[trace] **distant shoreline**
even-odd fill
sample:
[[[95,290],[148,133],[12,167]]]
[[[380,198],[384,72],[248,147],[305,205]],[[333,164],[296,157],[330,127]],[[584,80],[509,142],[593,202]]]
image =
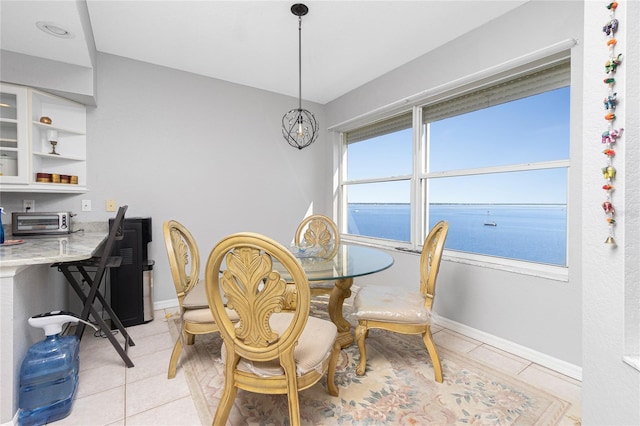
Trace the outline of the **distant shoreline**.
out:
[[[566,203],[429,203],[429,205],[451,205],[460,206],[464,205],[473,206],[566,206]],[[373,203],[361,202],[348,203],[348,205],[410,205],[410,203],[383,203],[377,202]]]

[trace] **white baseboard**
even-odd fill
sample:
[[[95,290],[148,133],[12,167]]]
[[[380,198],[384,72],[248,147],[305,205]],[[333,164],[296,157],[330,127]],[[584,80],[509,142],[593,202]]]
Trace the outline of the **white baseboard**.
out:
[[[522,357],[535,363],[577,380],[582,381],[582,367],[575,365],[510,341],[490,334],[440,316],[434,313],[433,316],[434,323],[448,329],[518,356]]]
[[[157,310],[173,308],[177,308],[179,307],[179,303],[177,298],[173,298],[175,299],[171,299],[160,301],[155,301],[153,302],[153,306],[154,310]]]

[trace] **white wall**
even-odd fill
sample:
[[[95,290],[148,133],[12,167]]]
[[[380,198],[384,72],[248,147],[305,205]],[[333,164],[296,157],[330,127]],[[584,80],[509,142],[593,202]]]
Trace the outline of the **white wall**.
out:
[[[517,344],[553,358],[567,369],[579,371],[582,356],[581,333],[581,285],[580,254],[581,250],[580,209],[573,207],[569,212],[571,242],[568,254],[570,263],[569,282],[564,282],[450,262],[443,261],[438,282],[438,295],[435,305],[436,312],[446,319]],[[582,35],[582,2],[534,2],[526,4],[501,18],[371,82],[328,104],[326,111],[329,127],[424,91],[511,60],[568,39],[579,39]],[[580,139],[579,116],[572,119],[572,155],[579,153]],[[573,48],[572,53],[573,75],[580,75],[582,54],[579,48]],[[580,164],[575,158],[571,168],[571,184],[580,187]],[[408,269],[394,268],[397,282],[412,282]],[[573,82],[572,101],[579,104],[580,80]],[[580,206],[580,191],[571,191],[570,202]],[[408,253],[396,257],[412,257]]]
[[[606,44],[607,39],[601,29],[610,17],[605,2],[585,2],[585,21],[582,47],[585,52],[583,104],[583,166],[584,170],[583,235],[584,253],[582,261],[583,275],[583,368],[582,407],[584,424],[640,425],[640,372],[623,362],[623,355],[640,354],[638,343],[640,339],[640,246],[640,167],[640,72],[640,3],[636,1],[621,1],[615,15],[620,22],[615,52],[623,54],[622,63],[615,75],[619,104],[617,108],[615,126],[625,128],[623,136],[615,146],[616,154],[613,163],[617,170],[612,199],[616,212],[615,249],[602,243],[609,233],[600,206],[604,199],[600,169],[604,164],[600,135],[607,128],[602,105],[607,90],[602,80],[605,76],[603,67],[609,56]]]

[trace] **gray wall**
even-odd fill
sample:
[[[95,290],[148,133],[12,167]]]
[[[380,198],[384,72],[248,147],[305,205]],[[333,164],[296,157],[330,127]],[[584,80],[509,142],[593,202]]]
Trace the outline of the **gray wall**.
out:
[[[608,56],[602,25],[610,18],[604,3],[569,1],[532,1],[486,26],[385,75],[328,104],[326,112],[329,126],[335,126],[455,79],[521,56],[569,38],[579,41],[572,51],[572,101],[569,231],[569,281],[562,282],[446,261],[442,264],[435,309],[441,317],[554,357],[556,363],[582,366],[582,424],[640,425],[640,373],[623,361],[623,355],[639,355],[640,327],[638,319],[640,292],[638,285],[640,258],[638,246],[640,230],[640,172],[637,166],[640,156],[638,118],[640,114],[640,74],[632,71],[640,68],[640,3],[623,2],[616,13],[625,27],[617,36],[625,56],[623,70],[615,77],[625,83],[618,91],[626,112],[624,140],[617,148],[616,165],[621,187],[614,197],[620,212],[616,229],[617,248],[602,244],[608,233],[600,205],[603,200],[601,167],[604,161],[599,140],[606,125],[602,106],[604,66]],[[392,275],[377,274],[371,281],[386,278],[395,285],[414,283],[417,260],[410,255],[398,253]]]
[[[291,241],[297,225],[307,212],[330,213],[330,169],[325,165],[329,162],[331,149],[323,132],[313,145],[300,151],[289,146],[281,135],[281,117],[297,104],[297,99],[111,55],[98,54],[98,107],[88,107],[87,123],[88,193],[79,195],[28,194],[28,199],[35,199],[37,211],[71,210],[79,214],[75,219],[81,222],[104,221],[115,214],[105,212],[105,201],[112,198],[120,205],[129,204],[128,217],[152,216],[153,224],[150,257],[156,261],[154,269],[154,300],[161,305],[175,300],[175,292],[169,270],[162,233],[162,223],[169,219],[179,220],[191,230],[198,242],[204,262],[214,244],[226,234],[242,231],[253,231],[266,234],[285,244]],[[2,194],[2,204],[9,211],[20,209],[24,194]],[[322,105],[302,105],[315,113],[320,123],[325,123]],[[92,199],[93,212],[80,212],[81,199]]]
[[[602,114],[601,68],[607,58],[600,28],[609,16],[601,2],[533,1],[489,25],[380,78],[325,106],[308,105],[317,115],[323,129],[474,71],[481,70],[568,38],[580,40],[573,51],[571,203],[583,211],[570,210],[570,275],[567,283],[443,261],[435,310],[442,317],[517,343],[583,369],[583,424],[640,424],[640,383],[638,371],[620,361],[628,347],[637,347],[638,324],[629,328],[628,311],[638,310],[638,249],[640,217],[636,194],[640,193],[639,147],[638,104],[640,75],[630,72],[624,75],[628,121],[623,143],[618,148],[622,164],[618,174],[624,174],[624,154],[629,164],[627,175],[620,180],[629,203],[620,202],[619,209],[624,212],[617,230],[618,250],[612,251],[604,246],[599,169],[603,160],[598,139],[603,128],[594,118]],[[107,197],[130,206],[130,216],[153,216],[154,224],[151,257],[155,259],[156,302],[174,298],[161,233],[161,223],[170,217],[183,221],[197,236],[204,258],[214,242],[226,233],[248,229],[265,232],[284,242],[291,238],[294,226],[312,204],[314,211],[329,213],[332,194],[326,183],[332,180],[330,135],[325,135],[309,148],[299,152],[287,146],[280,136],[280,117],[296,103],[294,99],[107,55],[98,55],[98,108],[88,110],[89,193],[82,195],[31,195],[39,209],[80,209],[80,199],[91,198],[95,211],[79,214],[79,221],[105,220],[113,214],[102,211]],[[625,48],[625,66],[638,70],[640,42],[637,27],[640,3],[623,1],[618,13],[630,13],[623,23],[630,30],[620,44]],[[395,266],[370,278],[372,282],[413,286],[417,281],[417,256],[395,253]],[[2,194],[3,207],[18,208],[25,194]]]
[[[580,268],[570,268],[569,283],[452,262],[445,260],[441,268],[435,309],[440,316],[542,353],[576,366],[581,366],[581,295]],[[361,87],[327,105],[328,126],[335,125],[424,91],[516,58],[545,47],[571,38],[578,39],[582,36],[582,4],[578,2],[537,2],[528,3],[503,17]],[[574,208],[569,211],[570,233],[569,264],[580,265],[580,210]],[[579,146],[579,123],[577,117],[572,124],[572,144]],[[572,52],[575,69],[581,70],[581,49],[574,48]],[[580,186],[580,170],[571,166],[571,185]],[[579,191],[572,191],[570,202],[580,204]],[[406,274],[405,270],[395,269],[396,280]],[[577,86],[573,93],[579,93],[579,80]],[[401,282],[412,282],[408,277]]]
[[[325,163],[329,151],[324,134],[310,148],[300,151],[289,146],[281,135],[281,119],[283,114],[297,104],[292,98],[101,53],[98,58],[98,82],[99,106],[88,113],[90,195],[99,209],[109,197],[130,206],[128,216],[152,216],[154,242],[150,254],[156,261],[156,301],[175,298],[162,237],[162,223],[169,219],[179,220],[189,228],[197,239],[204,261],[215,243],[230,232],[249,231],[264,233],[284,243],[291,242],[296,225],[310,208],[317,210],[328,203],[330,189],[323,183],[330,179]],[[320,123],[324,121],[321,106],[310,104],[309,109],[317,112]]]

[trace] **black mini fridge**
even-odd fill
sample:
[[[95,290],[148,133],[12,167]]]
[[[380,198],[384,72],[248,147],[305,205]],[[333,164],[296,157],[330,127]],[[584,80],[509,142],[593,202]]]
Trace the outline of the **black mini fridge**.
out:
[[[123,239],[115,241],[112,255],[122,257],[121,267],[110,269],[110,289],[111,307],[125,327],[146,323],[153,319],[153,269],[154,261],[148,259],[148,246],[152,239],[151,226],[152,222],[150,217],[142,218],[134,217],[124,219]],[[109,219],[109,229],[112,225],[112,219]]]

